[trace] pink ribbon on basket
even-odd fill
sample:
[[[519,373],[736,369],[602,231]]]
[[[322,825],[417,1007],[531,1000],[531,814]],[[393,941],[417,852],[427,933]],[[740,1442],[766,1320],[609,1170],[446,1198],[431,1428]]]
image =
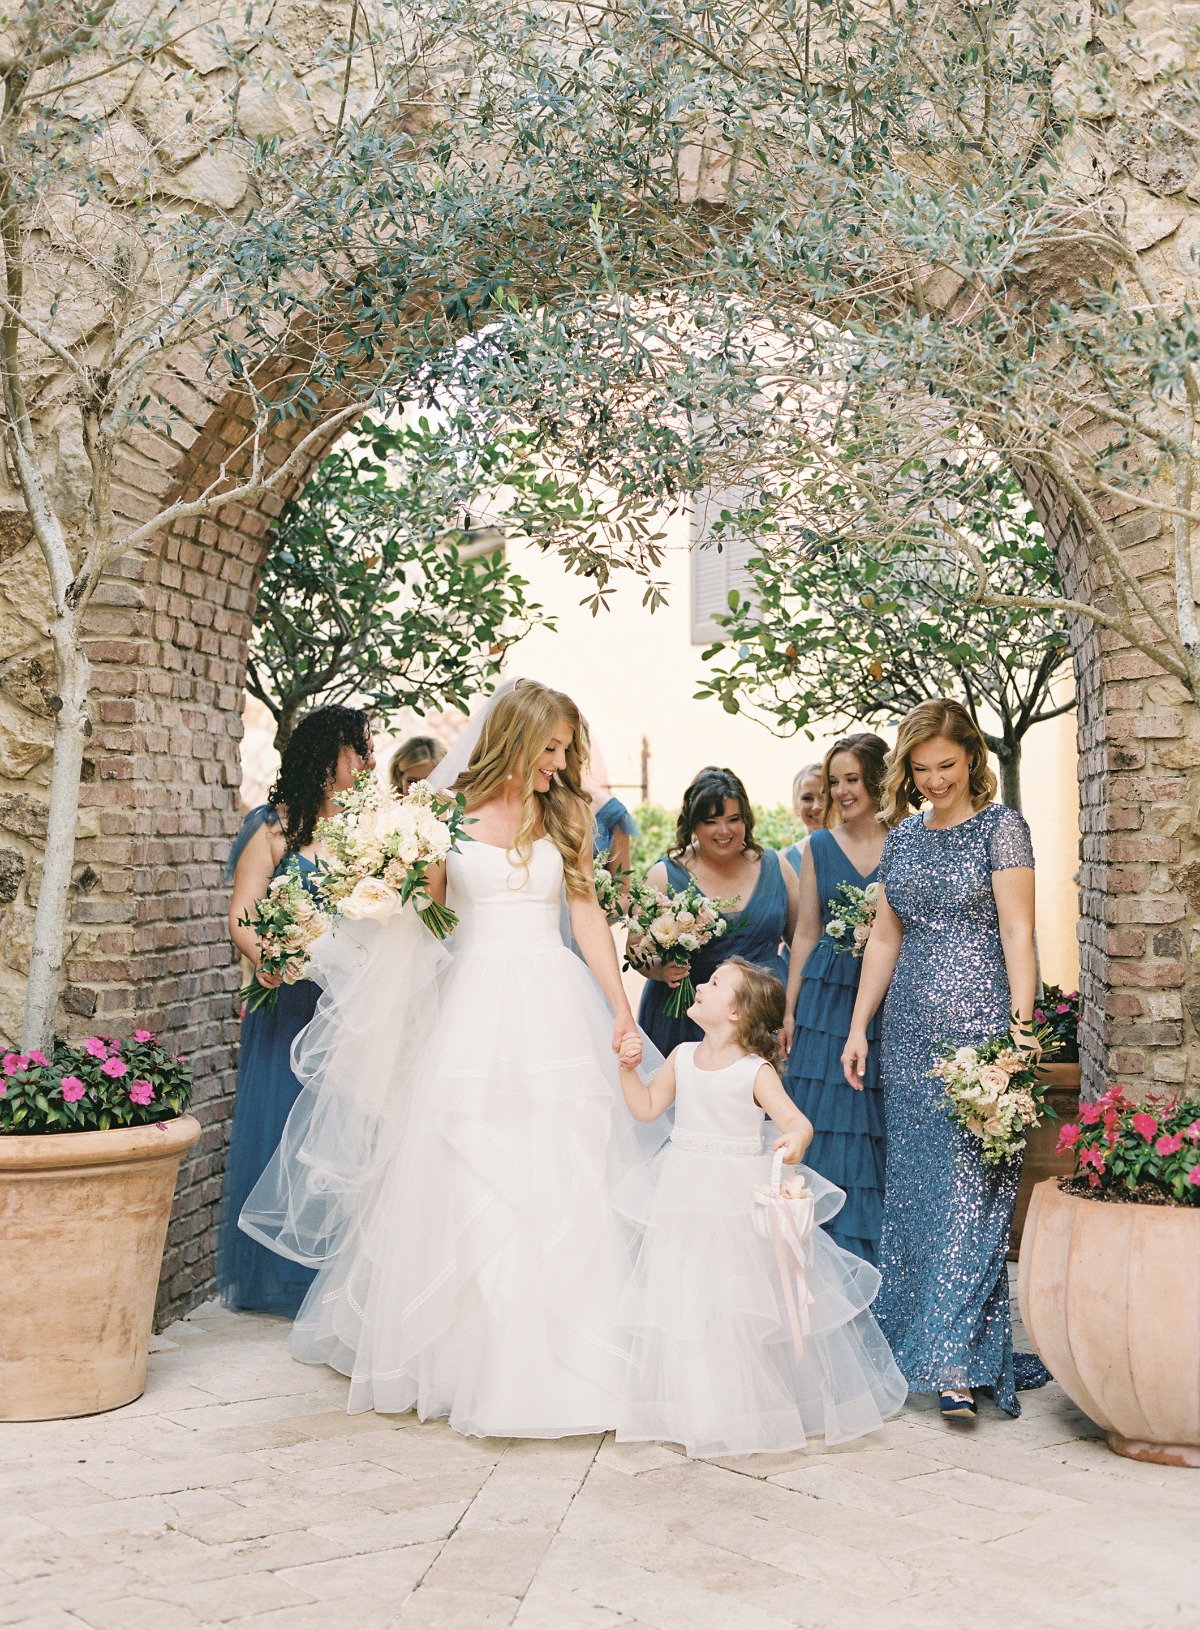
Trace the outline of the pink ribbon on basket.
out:
[[[811,1318],[809,1310],[814,1299],[808,1285],[808,1268],[812,1252],[811,1239],[815,1223],[813,1202],[810,1197],[806,1203],[786,1198],[781,1189],[783,1150],[776,1150],[773,1162],[769,1194],[755,1196],[765,1208],[769,1236],[773,1244],[796,1358],[803,1358],[805,1337],[811,1333]],[[796,1212],[803,1210],[804,1224],[798,1221]]]

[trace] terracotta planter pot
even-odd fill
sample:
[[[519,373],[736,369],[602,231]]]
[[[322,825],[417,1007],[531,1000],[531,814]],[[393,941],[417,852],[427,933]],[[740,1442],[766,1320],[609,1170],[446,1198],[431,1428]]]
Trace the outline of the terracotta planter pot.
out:
[[[1058,1120],[1044,1119],[1027,1140],[1010,1241],[1009,1260],[1017,1260],[1031,1196],[1035,1186],[1048,1178],[1073,1176],[1076,1162],[1071,1154],[1058,1155],[1055,1151],[1061,1123],[1076,1119],[1081,1089],[1081,1065],[1048,1063],[1041,1065],[1039,1075],[1046,1087],[1046,1100]]]
[[[111,1409],[134,1400],[144,1389],[150,1333],[167,1227],[180,1161],[202,1132],[198,1121],[186,1115],[160,1125],[102,1132],[0,1137],[0,1233],[4,1269],[0,1281],[0,1420],[29,1420],[72,1417]]]
[[[1107,1433],[1109,1446],[1122,1455],[1164,1464],[1200,1467],[1200,1208],[1103,1202],[1063,1193],[1055,1179],[1035,1188],[1020,1255],[1018,1282],[1021,1315],[1038,1354],[1073,1401]]]

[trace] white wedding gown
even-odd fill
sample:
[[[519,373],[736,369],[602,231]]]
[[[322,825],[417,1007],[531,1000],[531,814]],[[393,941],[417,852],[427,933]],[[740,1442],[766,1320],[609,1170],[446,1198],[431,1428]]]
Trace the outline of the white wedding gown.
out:
[[[448,858],[448,903],[459,917],[449,964],[429,981],[415,1005],[403,997],[412,964],[398,971],[392,1000],[404,1024],[389,1026],[377,939],[368,986],[357,995],[363,1037],[357,1067],[384,1077],[352,1087],[373,1096],[363,1146],[374,1174],[344,1209],[338,1248],[319,1272],[294,1325],[291,1349],[303,1361],[329,1364],[351,1378],[348,1408],[447,1417],[457,1431],[476,1435],[550,1437],[603,1431],[617,1425],[629,1358],[616,1313],[631,1266],[631,1235],[609,1197],[618,1182],[661,1143],[667,1129],[638,1133],[624,1108],[611,1042],[612,1016],[584,964],[564,945],[559,925],[563,860],[551,841],[537,840],[527,874],[496,847],[473,841]],[[301,1130],[299,1146],[281,1152],[293,1183],[309,1162]],[[393,1040],[399,1027],[416,1040],[413,1052]],[[386,1031],[394,1054],[380,1065]],[[336,1044],[350,1052],[344,1020]]]

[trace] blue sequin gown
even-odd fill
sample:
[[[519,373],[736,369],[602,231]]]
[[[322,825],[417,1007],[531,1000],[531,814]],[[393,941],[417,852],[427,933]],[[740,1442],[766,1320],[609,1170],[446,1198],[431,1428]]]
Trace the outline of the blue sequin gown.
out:
[[[290,1066],[292,1041],[313,1017],[320,991],[315,982],[304,980],[281,988],[272,1010],[246,1011],[242,1023],[235,1102],[222,1197],[216,1280],[222,1299],[228,1306],[294,1318],[314,1276],[314,1271],[272,1253],[238,1229],[237,1219],[245,1201],[279,1143],[287,1117],[301,1088]],[[231,854],[227,877],[250,836],[263,824],[275,824],[278,818],[271,806],[261,806],[246,817]],[[275,876],[295,860],[306,876],[314,871],[314,862],[302,856],[284,856]]]
[[[730,930],[695,953],[691,961],[691,976],[696,986],[708,979],[719,964],[736,955],[772,970],[786,983],[787,961],[780,948],[787,924],[788,897],[778,852],[766,849],[761,858],[758,881],[745,907],[730,914]],[[664,1011],[672,991],[662,981],[647,981],[639,1006],[638,1023],[665,1057],[680,1043],[702,1040],[702,1032],[688,1017],[672,1018]],[[675,859],[664,857],[670,892],[683,891],[693,879],[690,873]]]
[[[859,957],[835,949],[833,940],[824,932],[806,961],[795,1016],[796,1031],[783,1082],[790,1096],[814,1126],[814,1136],[805,1163],[847,1193],[845,1205],[825,1226],[838,1245],[876,1264],[882,1222],[886,1136],[877,1046],[878,1017],[868,1027],[869,1050],[865,1086],[861,1092],[848,1086],[840,1063],[848,1035],[862,967]],[[878,868],[863,877],[851,863],[831,831],[817,829],[808,840],[825,927],[832,918],[829,903],[842,882],[860,889],[878,878]]]
[[[932,830],[918,813],[889,832],[878,871],[890,906],[903,924],[903,944],[883,1009],[880,1051],[888,1141],[880,1267],[884,1279],[875,1310],[911,1392],[990,1387],[999,1406],[1012,1416],[1021,1413],[1015,1388],[1043,1384],[1048,1375],[1030,1354],[1014,1367],[1006,1256],[1021,1160],[990,1170],[981,1163],[978,1142],[956,1126],[941,1103],[941,1088],[927,1076],[943,1042],[968,1046],[1010,1028],[1011,1000],[992,885],[994,871],[1034,865],[1028,827],[1019,813],[995,803],[952,829]]]

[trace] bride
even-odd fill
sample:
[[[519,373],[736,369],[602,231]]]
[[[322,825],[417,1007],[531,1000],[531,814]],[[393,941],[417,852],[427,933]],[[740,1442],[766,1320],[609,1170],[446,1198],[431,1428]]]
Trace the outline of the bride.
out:
[[[492,699],[455,791],[464,795],[470,838],[431,879],[430,892],[459,914],[451,958],[404,912],[407,951],[400,956],[386,933],[354,939],[361,923],[337,928],[321,945],[351,938],[354,953],[327,954],[324,1008],[297,1047],[297,1068],[310,1085],[274,1161],[243,1211],[241,1226],[285,1254],[324,1263],[295,1321],[291,1350],[303,1361],[329,1364],[351,1378],[348,1408],[447,1417],[457,1431],[476,1435],[550,1437],[612,1428],[629,1354],[616,1325],[617,1305],[630,1267],[630,1243],[609,1196],[619,1177],[648,1152],[624,1111],[615,1054],[625,1038],[639,1036],[621,981],[613,940],[593,888],[590,808],[582,783],[587,727],[569,697],[522,679]],[[571,931],[584,961],[565,946],[559,922],[564,885]],[[304,1208],[325,1219],[316,1229],[295,1224]]]

